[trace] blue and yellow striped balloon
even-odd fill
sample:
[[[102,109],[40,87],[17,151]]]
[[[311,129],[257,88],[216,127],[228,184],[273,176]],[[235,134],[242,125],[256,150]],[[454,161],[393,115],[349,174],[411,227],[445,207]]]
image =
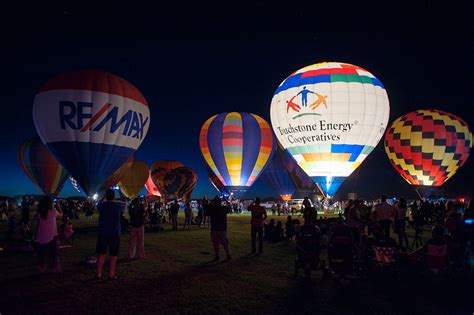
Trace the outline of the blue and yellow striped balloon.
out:
[[[202,127],[200,135],[200,147],[204,158],[209,167],[219,180],[230,192],[239,193],[244,193],[256,180],[268,163],[274,151],[274,143],[270,126],[265,120],[255,114],[247,113],[230,112],[213,116],[206,121]]]

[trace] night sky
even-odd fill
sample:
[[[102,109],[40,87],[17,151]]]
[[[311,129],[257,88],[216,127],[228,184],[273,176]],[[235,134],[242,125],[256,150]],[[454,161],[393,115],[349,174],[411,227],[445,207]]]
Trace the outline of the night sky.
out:
[[[31,113],[34,96],[38,88],[52,76],[66,71],[95,68],[109,71],[126,79],[136,86],[147,99],[151,112],[151,125],[146,137],[134,157],[150,164],[159,159],[177,159],[196,170],[199,180],[193,196],[212,195],[216,193],[208,181],[199,147],[198,138],[201,126],[208,117],[218,113],[232,111],[250,112],[260,115],[269,122],[270,103],[275,89],[290,73],[304,66],[323,61],[337,61],[351,63],[367,69],[383,82],[390,100],[390,123],[399,116],[417,109],[441,109],[461,117],[474,128],[473,79],[473,44],[472,5],[465,2],[456,7],[435,7],[425,4],[398,6],[385,5],[377,9],[363,10],[364,16],[354,6],[342,10],[336,2],[328,15],[318,8],[304,5],[282,10],[269,10],[265,2],[257,1],[252,7],[237,7],[211,3],[183,9],[179,3],[165,7],[143,7],[133,4],[126,7],[115,5],[99,7],[85,4],[54,6],[37,5],[23,11],[19,8],[12,9],[10,17],[1,24],[11,32],[3,41],[4,49],[0,127],[2,150],[0,157],[0,195],[14,195],[26,193],[39,193],[23,173],[17,161],[17,148],[24,141],[36,135]],[[351,190],[366,198],[375,198],[382,193],[414,198],[414,192],[390,165],[381,143],[341,187],[338,196],[345,197]],[[473,156],[443,188],[453,198],[473,194],[474,161]],[[258,181],[248,195],[268,195],[271,191]],[[61,195],[77,194],[68,182]]]

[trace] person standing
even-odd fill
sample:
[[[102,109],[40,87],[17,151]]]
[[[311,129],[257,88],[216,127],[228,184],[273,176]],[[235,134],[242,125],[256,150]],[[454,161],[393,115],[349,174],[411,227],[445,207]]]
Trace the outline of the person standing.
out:
[[[215,255],[214,261],[219,261],[220,257],[219,256],[220,245],[223,246],[227,256],[227,260],[231,260],[231,256],[229,250],[229,243],[227,235],[227,214],[231,211],[231,207],[228,201],[225,201],[226,205],[223,206],[219,197],[215,197],[212,202],[205,211],[210,217],[211,233],[210,233]]]
[[[134,259],[137,253],[139,258],[141,259],[145,258],[144,243],[144,233],[145,211],[144,206],[140,202],[140,198],[135,198],[131,203],[129,207],[130,225],[130,234],[129,257],[130,259]]]
[[[50,256],[51,262],[51,267],[53,272],[58,273],[62,271],[59,263],[58,246],[58,240],[57,238],[58,234],[56,218],[62,215],[58,200],[56,203],[56,210],[54,209],[52,201],[50,197],[46,196],[41,199],[38,206],[38,210],[39,218],[38,216],[37,235],[36,241],[38,244],[37,252],[38,262],[38,271],[42,273],[46,272],[45,256]]]
[[[192,208],[190,204],[190,202],[186,202],[184,211],[185,215],[184,225],[183,226],[183,231],[188,225],[188,230],[189,230],[191,225],[193,213],[192,212]]]
[[[400,198],[398,203],[394,210],[394,227],[395,233],[397,233],[399,237],[399,245],[402,247],[408,247],[408,239],[405,228],[406,228],[407,201],[403,198]]]
[[[267,218],[267,214],[265,208],[260,205],[261,200],[258,196],[253,203],[248,209],[251,213],[251,236],[252,254],[256,254],[256,240],[257,234],[259,241],[259,254],[263,254],[263,224],[266,218]]]
[[[390,232],[391,220],[394,209],[391,205],[387,203],[387,197],[383,195],[381,197],[381,203],[377,204],[374,208],[374,216],[377,221],[380,228],[381,229],[384,236],[388,237],[390,236]]]
[[[124,211],[126,207],[126,203],[123,201],[115,201],[115,193],[113,189],[106,190],[105,199],[98,203],[99,221],[99,230],[96,249],[97,255],[97,268],[96,279],[101,280],[102,276],[106,253],[109,252],[109,279],[112,280],[117,279],[116,274],[116,264],[120,245],[121,225],[121,215]]]
[[[22,199],[22,222],[26,224],[29,224],[30,210],[30,200],[28,196],[24,196]]]
[[[171,219],[172,227],[173,230],[177,230],[177,226],[178,226],[177,222],[177,218],[179,210],[179,205],[177,200],[175,200],[173,204],[171,206],[169,210]]]

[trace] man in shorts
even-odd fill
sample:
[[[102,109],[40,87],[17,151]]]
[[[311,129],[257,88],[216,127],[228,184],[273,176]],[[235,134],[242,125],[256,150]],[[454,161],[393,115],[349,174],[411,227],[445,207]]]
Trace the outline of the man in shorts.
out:
[[[214,261],[219,261],[219,253],[220,245],[223,246],[227,256],[227,260],[231,260],[231,256],[229,250],[227,234],[227,215],[231,210],[230,204],[226,200],[226,206],[222,206],[220,197],[216,197],[212,202],[209,208],[209,214],[211,221],[211,240],[214,248],[215,256]]]
[[[97,207],[99,214],[99,229],[96,249],[97,257],[97,270],[96,279],[102,279],[103,268],[107,251],[109,252],[109,279],[113,280],[117,278],[115,274],[118,253],[120,245],[121,225],[121,213],[126,209],[126,203],[123,201],[115,201],[115,194],[114,190],[110,189],[106,191],[105,200],[100,201]]]

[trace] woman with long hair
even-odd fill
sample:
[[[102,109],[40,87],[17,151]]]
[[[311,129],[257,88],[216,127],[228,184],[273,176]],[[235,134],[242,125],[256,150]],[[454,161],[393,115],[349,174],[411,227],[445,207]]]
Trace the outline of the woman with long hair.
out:
[[[62,215],[58,200],[56,203],[56,210],[53,206],[52,197],[46,196],[40,200],[38,207],[38,220],[36,241],[38,244],[37,248],[38,266],[38,270],[41,274],[47,271],[45,261],[47,256],[51,260],[50,267],[51,271],[56,272],[61,272],[61,268],[59,263],[58,248],[58,242],[57,238],[58,234],[56,218]]]

